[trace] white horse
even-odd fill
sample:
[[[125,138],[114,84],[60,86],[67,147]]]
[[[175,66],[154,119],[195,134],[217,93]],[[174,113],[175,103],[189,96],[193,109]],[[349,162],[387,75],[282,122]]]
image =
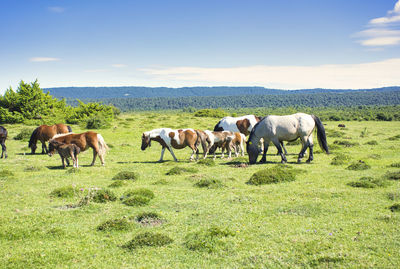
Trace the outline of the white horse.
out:
[[[239,132],[245,135],[245,136],[249,135],[252,130],[254,127],[262,118],[254,115],[247,115],[238,117],[233,117],[227,116],[220,120],[214,128],[214,131],[224,131]],[[281,145],[285,153],[287,155],[287,151],[282,141],[281,140]]]
[[[152,140],[156,141],[161,144],[162,148],[161,155],[159,161],[160,162],[163,160],[164,152],[166,148],[168,149],[176,162],[178,161],[174,153],[173,152],[172,148],[179,149],[186,148],[184,147],[188,146],[193,150],[190,160],[193,160],[194,153],[196,153],[196,159],[198,159],[197,140],[197,132],[193,129],[183,129],[175,130],[168,128],[162,128],[158,129],[154,129],[150,131],[144,132],[142,135],[142,142],[141,149],[144,150],[151,145]]]
[[[314,115],[310,115],[302,113],[295,113],[297,114],[282,116],[277,116],[271,115],[266,117],[257,124],[256,124],[251,133],[247,145],[247,149],[250,164],[254,164],[256,162],[259,152],[257,145],[262,137],[264,140],[264,149],[263,156],[260,162],[266,162],[266,155],[270,141],[276,146],[281,157],[281,162],[283,163],[287,161],[282,151],[280,143],[282,141],[293,141],[300,137],[303,145],[298,157],[298,163],[304,157],[304,153],[308,147],[310,152],[307,162],[311,162],[313,159],[313,141],[312,132],[316,126],[317,130],[319,144],[324,151],[329,154],[329,151],[324,127],[319,118]]]

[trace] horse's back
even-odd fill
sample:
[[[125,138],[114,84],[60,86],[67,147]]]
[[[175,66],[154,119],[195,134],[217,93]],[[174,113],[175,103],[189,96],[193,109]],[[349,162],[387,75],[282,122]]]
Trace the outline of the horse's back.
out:
[[[310,134],[313,129],[315,125],[313,118],[309,115],[304,113],[295,113],[297,114],[279,116],[273,115],[269,115],[261,121],[264,123],[264,130],[262,130],[267,137],[278,137],[279,141],[287,140],[291,140],[296,138],[299,136],[305,136]]]

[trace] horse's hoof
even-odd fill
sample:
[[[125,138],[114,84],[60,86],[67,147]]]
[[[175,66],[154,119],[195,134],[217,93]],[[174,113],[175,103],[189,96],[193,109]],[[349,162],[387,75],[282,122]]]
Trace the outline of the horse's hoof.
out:
[[[307,160],[306,163],[311,163],[311,160]]]
[[[297,163],[301,163],[301,159],[299,159],[298,158]]]

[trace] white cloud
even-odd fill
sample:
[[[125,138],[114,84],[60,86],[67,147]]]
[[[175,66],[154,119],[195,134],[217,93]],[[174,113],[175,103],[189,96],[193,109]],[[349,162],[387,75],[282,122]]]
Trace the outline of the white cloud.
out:
[[[47,57],[32,57],[34,58],[30,58],[29,61],[34,62],[47,62],[56,61],[60,61],[60,59],[59,58]]]
[[[357,64],[324,65],[314,66],[255,66],[228,68],[179,67],[141,69],[154,80],[164,81],[169,84],[173,83],[181,85],[219,85],[252,86],[261,86],[270,88],[291,89],[314,88],[352,89],[382,87],[387,86],[400,85],[400,58],[395,58],[377,62]]]
[[[48,7],[48,10],[54,13],[63,13],[65,10],[65,8],[57,6],[52,6],[54,7]]]
[[[112,64],[111,66],[115,68],[120,68],[127,67],[127,65],[125,64]]]
[[[362,40],[359,40],[359,43],[364,46],[375,47],[391,46],[400,44],[400,30],[392,30],[398,28],[400,20],[400,0],[398,0],[395,5],[393,10],[388,11],[386,16],[382,17],[375,18],[369,21],[369,29],[360,32],[355,35],[362,37]]]

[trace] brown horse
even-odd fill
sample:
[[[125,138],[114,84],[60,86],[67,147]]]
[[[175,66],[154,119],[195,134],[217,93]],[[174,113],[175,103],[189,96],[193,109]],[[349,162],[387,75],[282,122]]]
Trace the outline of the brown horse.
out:
[[[1,158],[5,157],[6,158],[8,157],[6,148],[5,141],[7,138],[8,133],[6,129],[2,126],[0,126],[0,143],[2,147],[2,151]]]
[[[93,160],[91,164],[93,166],[95,162],[97,155],[99,155],[100,160],[103,166],[105,163],[104,158],[108,147],[105,142],[103,138],[100,134],[90,131],[78,134],[71,133],[55,135],[49,142],[49,155],[53,155],[56,151],[57,142],[68,144],[74,144],[78,146],[82,152],[88,149],[89,147],[93,149]]]
[[[36,128],[33,132],[30,138],[28,147],[31,148],[31,153],[34,154],[37,148],[37,140],[41,141],[42,145],[42,154],[48,153],[48,150],[45,142],[48,141],[56,135],[65,133],[72,132],[72,131],[71,127],[64,124],[57,124],[49,126],[47,125],[42,125]]]

